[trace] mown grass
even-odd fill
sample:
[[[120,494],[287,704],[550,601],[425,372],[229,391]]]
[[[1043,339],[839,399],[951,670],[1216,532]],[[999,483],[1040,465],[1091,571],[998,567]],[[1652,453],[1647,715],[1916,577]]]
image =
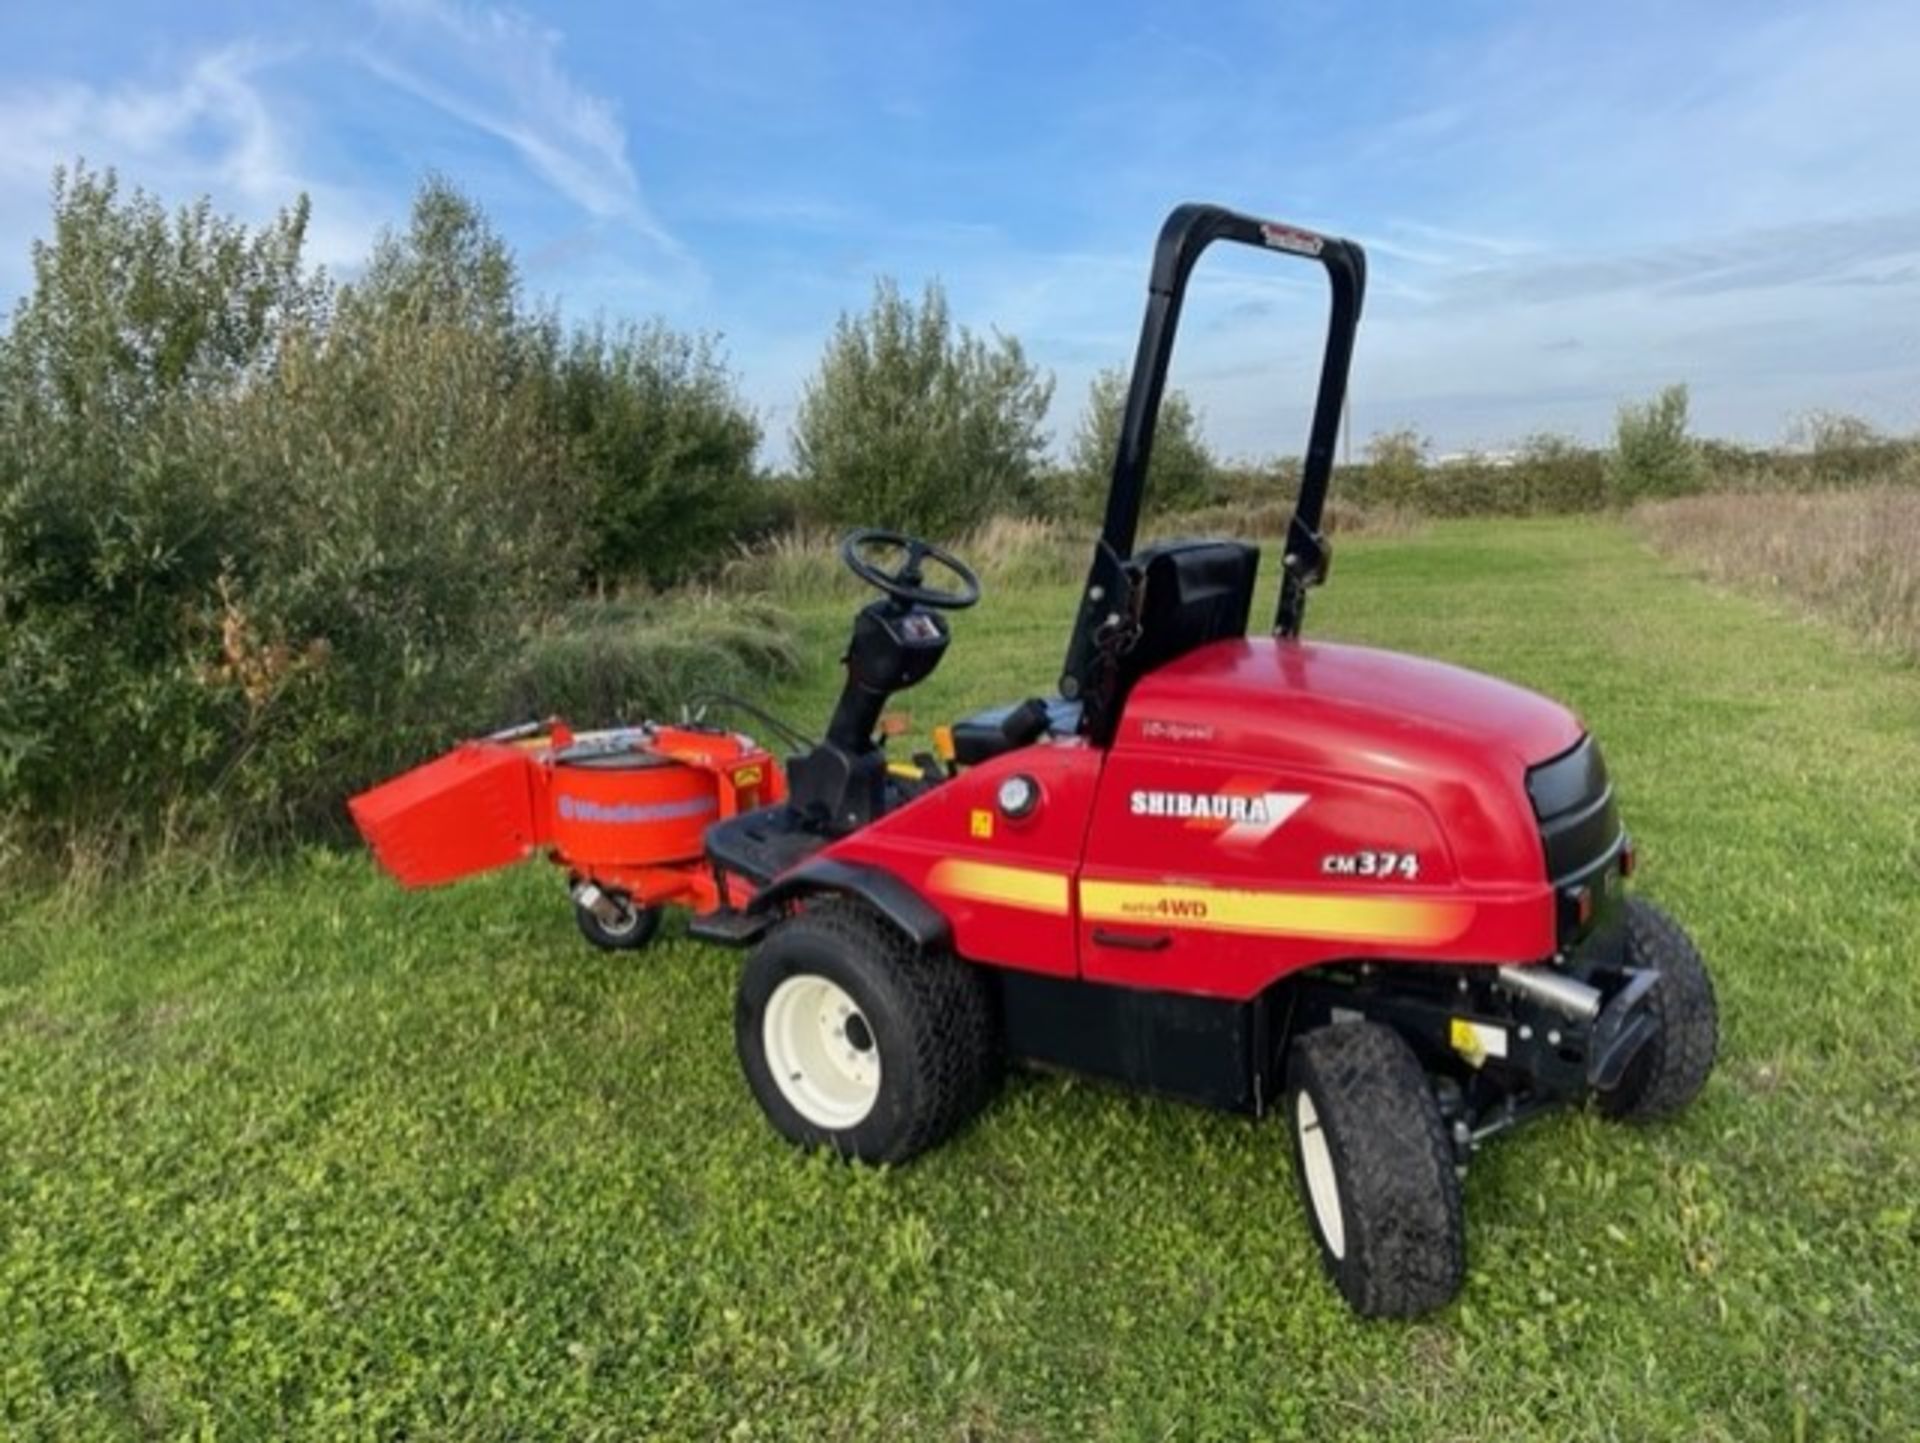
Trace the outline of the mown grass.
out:
[[[1416,538],[1347,543],[1310,629],[1443,655],[1565,696],[1603,737],[1643,856],[1642,885],[1688,921],[1717,969],[1725,1024],[1723,1064],[1700,1104],[1676,1124],[1638,1131],[1566,1115],[1499,1142],[1468,1179],[1472,1273],[1458,1305],[1412,1326],[1359,1323],[1321,1282],[1277,1129],[1054,1077],[1019,1077],[962,1138],[910,1167],[878,1173],[793,1154],[759,1120],[730,1051],[732,959],[672,937],[641,960],[592,954],[574,934],[556,879],[531,868],[439,893],[402,895],[359,857],[314,852],[265,873],[150,882],[124,896],[49,896],[11,907],[0,941],[0,1427],[20,1436],[303,1435],[443,1437],[1704,1439],[1913,1437],[1920,1428],[1920,986],[1920,825],[1913,805],[1920,675],[1747,599],[1707,590],[1608,522],[1437,525]],[[920,723],[1048,685],[1063,645],[1070,585],[997,594],[959,621],[948,667],[904,702]],[[778,701],[813,728],[832,693],[845,601],[795,606],[809,669]]]

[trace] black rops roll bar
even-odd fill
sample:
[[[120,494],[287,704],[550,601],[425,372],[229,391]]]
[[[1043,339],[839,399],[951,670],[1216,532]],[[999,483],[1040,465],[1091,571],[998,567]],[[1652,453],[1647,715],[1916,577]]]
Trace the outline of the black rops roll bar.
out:
[[[1324,579],[1329,548],[1319,529],[1335,455],[1350,365],[1365,289],[1366,257],[1359,243],[1237,213],[1215,205],[1190,203],[1174,208],[1163,225],[1155,247],[1145,313],[1125,407],[1104,520],[1069,650],[1061,692],[1069,698],[1092,691],[1103,631],[1127,620],[1116,609],[1127,602],[1130,583],[1125,566],[1136,538],[1154,436],[1181,309],[1191,272],[1202,252],[1216,240],[1225,239],[1319,262],[1327,272],[1332,293],[1327,337],[1296,507],[1289,524],[1275,628],[1281,635],[1299,635],[1308,589]]]

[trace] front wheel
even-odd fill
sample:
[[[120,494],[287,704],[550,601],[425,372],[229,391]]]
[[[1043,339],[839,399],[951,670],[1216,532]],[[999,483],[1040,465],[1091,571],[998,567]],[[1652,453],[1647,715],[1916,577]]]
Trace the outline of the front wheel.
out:
[[[1465,1274],[1465,1230],[1460,1183],[1436,1098],[1421,1065],[1404,1039],[1385,1025],[1363,1021],[1322,1026],[1298,1039],[1291,1049],[1285,1102],[1299,1186],[1328,1275],[1355,1311],[1367,1317],[1411,1317],[1439,1308],[1456,1296]]]
[[[1622,1120],[1651,1120],[1669,1116],[1685,1108],[1700,1093],[1715,1063],[1718,1043],[1717,1003],[1710,975],[1700,953],[1681,926],[1654,903],[1632,896],[1626,903],[1626,959],[1629,967],[1657,972],[1659,979],[1645,1001],[1658,1029],[1627,1068],[1617,1085],[1596,1095],[1601,1112]]]
[[[657,934],[662,918],[661,908],[636,906],[626,894],[608,889],[603,896],[610,915],[604,917],[593,907],[580,902],[575,903],[576,922],[585,939],[602,950],[621,951],[643,949]]]
[[[854,901],[832,897],[809,900],[804,910],[777,925],[750,957],[741,975],[735,1013],[736,1045],[749,1086],[775,1130],[800,1146],[823,1147],[866,1162],[902,1162],[949,1136],[979,1108],[996,1076],[998,1052],[990,996],[979,970],[943,951],[921,951],[884,920]]]

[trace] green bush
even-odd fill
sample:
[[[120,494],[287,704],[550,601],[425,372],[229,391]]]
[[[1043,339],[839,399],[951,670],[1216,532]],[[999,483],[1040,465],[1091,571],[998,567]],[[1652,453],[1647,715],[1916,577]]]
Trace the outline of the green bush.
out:
[[[1614,452],[1609,459],[1607,475],[1614,500],[1627,503],[1649,498],[1687,494],[1701,489],[1705,475],[1700,448],[1689,435],[1689,396],[1685,384],[1667,386],[1648,402],[1623,404],[1618,411]]]
[[[1411,428],[1403,428],[1392,432],[1375,434],[1368,442],[1365,450],[1369,479],[1373,487],[1394,495],[1411,496],[1421,490],[1428,471],[1431,443]]]
[[[1526,437],[1519,448],[1517,463],[1522,489],[1522,514],[1558,514],[1603,510],[1609,502],[1605,455],[1561,435],[1543,432]]]
[[[1290,472],[1288,458],[1275,458],[1269,461],[1242,457],[1216,464],[1213,492],[1218,503],[1224,505],[1264,505],[1274,501],[1286,484],[1282,478],[1290,474],[1297,477],[1297,462]]]
[[[513,256],[472,203],[437,178],[422,185],[405,231],[382,238],[357,282],[341,287],[304,263],[305,201],[256,230],[217,216],[205,202],[176,213],[85,168],[55,178],[51,236],[34,250],[34,284],[0,341],[0,831],[10,847],[150,838],[157,828],[264,836],[338,827],[342,796],[451,738],[501,720],[503,676],[525,680],[524,700],[561,673],[522,652],[531,626],[537,659],[566,651],[565,624],[542,621],[583,579],[671,581],[718,563],[789,514],[752,467],[760,432],[709,342],[648,325],[566,333],[523,303]],[[582,715],[671,695],[703,645],[733,656],[713,617],[701,616],[652,688],[560,688]],[[602,619],[587,625],[576,654],[653,655]]]
[[[1198,415],[1186,393],[1171,388],[1163,394],[1155,428],[1143,505],[1148,515],[1184,512],[1218,501],[1218,465],[1201,435]],[[1085,515],[1099,515],[1104,507],[1118,452],[1128,386],[1127,374],[1115,368],[1098,373],[1090,384],[1087,402],[1070,448],[1069,471],[1077,510]]]
[[[1797,420],[1789,432],[1789,445],[1781,448],[1760,448],[1719,441],[1701,442],[1703,462],[1712,489],[1743,491],[1817,491],[1885,484],[1904,485],[1920,479],[1920,441],[1883,436],[1859,418],[1815,411]]]
[[[560,354],[556,372],[558,415],[572,461],[588,487],[588,560],[594,579],[603,582],[637,579],[656,585],[676,583],[711,567],[738,542],[770,530],[779,518],[775,497],[754,466],[761,428],[739,398],[733,381],[707,338],[684,336],[656,323],[579,331]]]
[[[450,735],[491,721],[491,687],[525,620],[568,587],[579,568],[583,487],[567,468],[561,440],[546,423],[554,339],[548,327],[519,317],[506,253],[473,208],[437,184],[424,189],[408,232],[384,240],[362,282],[341,291],[328,328],[286,335],[275,381],[227,397],[219,433],[197,465],[203,478],[232,473],[268,502],[246,532],[234,534],[219,600],[220,650],[200,678],[227,707],[222,781],[247,819],[305,827],[326,823],[342,793],[417,757]],[[304,658],[300,665],[277,666],[279,653]]]
[[[220,454],[227,398],[276,384],[285,360],[280,341],[321,321],[329,293],[300,261],[307,216],[301,204],[255,232],[213,215],[204,203],[171,215],[148,196],[122,197],[113,176],[80,169],[54,178],[52,235],[33,249],[34,280],[0,345],[0,809],[60,823],[119,823],[128,812],[149,823],[179,803],[184,774],[215,787],[234,761],[233,718],[265,708],[286,677],[317,664],[294,640],[237,627],[234,644],[254,648],[248,668],[220,675],[225,608],[262,530],[274,523],[277,497],[235,465],[207,465]]]
[[[800,404],[793,435],[796,464],[813,517],[828,524],[889,526],[932,536],[952,536],[997,514],[1031,510],[1040,504],[1038,485],[1052,381],[1027,361],[1017,341],[998,335],[990,344],[953,323],[942,288],[929,283],[918,303],[905,299],[891,281],[880,280],[868,312],[841,318]]]

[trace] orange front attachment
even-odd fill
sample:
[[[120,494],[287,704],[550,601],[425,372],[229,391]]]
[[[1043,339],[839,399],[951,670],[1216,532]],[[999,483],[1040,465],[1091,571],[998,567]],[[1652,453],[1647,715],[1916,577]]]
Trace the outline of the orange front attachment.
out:
[[[348,810],[382,866],[406,887],[430,886],[520,861],[532,855],[546,838],[534,805],[540,767],[536,756],[521,748],[489,742],[468,742],[441,757],[350,799]]]
[[[571,873],[623,891],[645,905],[670,900],[705,911],[718,903],[717,889],[704,858],[704,832],[710,823],[784,798],[784,779],[774,758],[746,737],[724,732],[652,725],[577,736],[557,723],[549,731],[472,742],[350,800],[350,813],[383,866],[409,888],[436,885],[521,860],[543,849]]]

